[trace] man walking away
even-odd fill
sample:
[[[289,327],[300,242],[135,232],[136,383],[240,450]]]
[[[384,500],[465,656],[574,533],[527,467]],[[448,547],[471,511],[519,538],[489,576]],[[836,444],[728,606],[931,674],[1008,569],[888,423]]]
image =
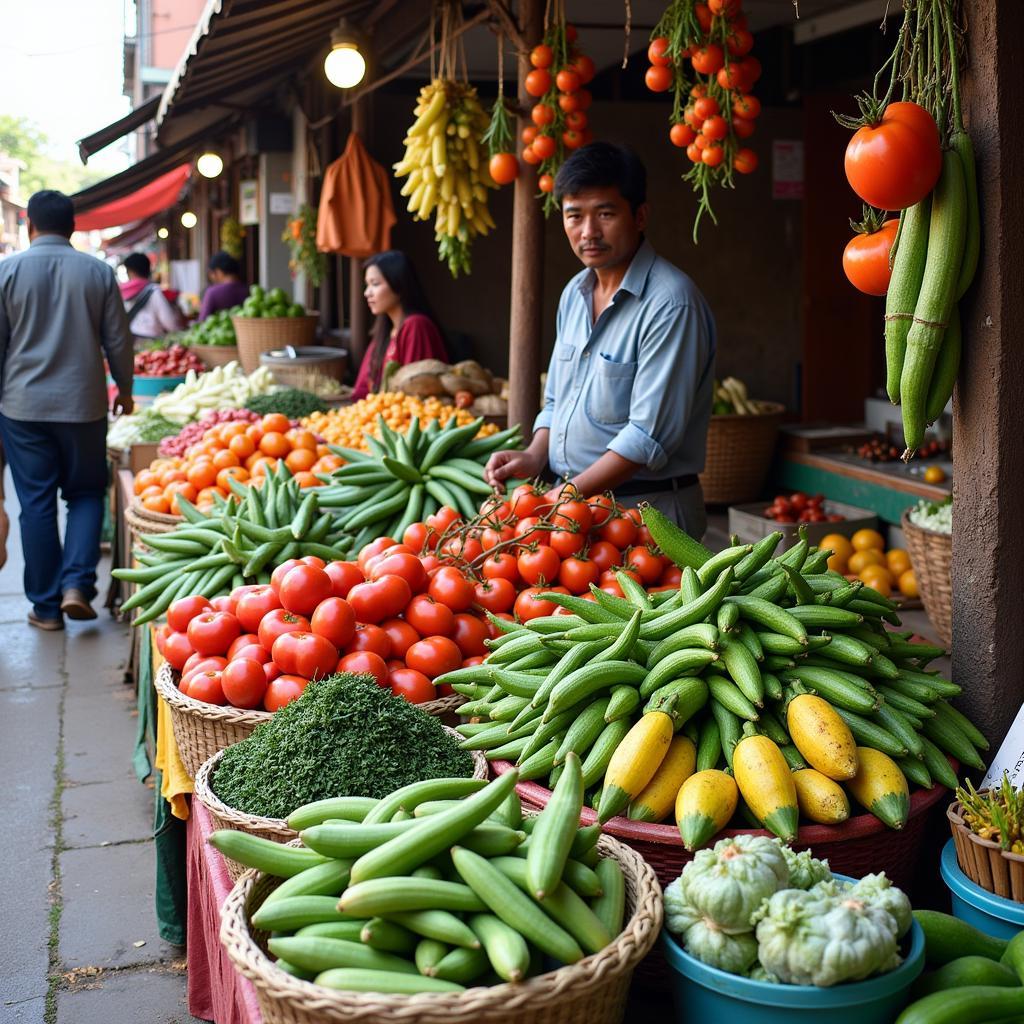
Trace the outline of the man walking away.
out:
[[[33,194],[27,208],[30,248],[0,262],[0,435],[21,506],[20,525],[25,562],[24,587],[32,606],[28,623],[44,630],[63,629],[63,614],[73,619],[95,619],[96,569],[99,558],[106,476],[105,440],[108,408],[104,356],[118,390],[114,410],[127,413],[132,411],[133,345],[114,271],[98,259],[73,249],[69,240],[74,228],[73,202],[61,192],[45,190]],[[62,550],[57,521],[57,490],[67,505],[67,530]]]

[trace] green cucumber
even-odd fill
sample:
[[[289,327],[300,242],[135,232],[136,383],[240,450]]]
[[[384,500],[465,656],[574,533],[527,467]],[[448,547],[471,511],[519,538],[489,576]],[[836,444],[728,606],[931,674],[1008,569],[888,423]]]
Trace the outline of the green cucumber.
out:
[[[988,935],[959,919],[944,913],[928,910],[914,910],[913,916],[924,932],[926,961],[929,965],[940,966],[964,956],[973,955],[999,960],[1006,951],[1010,941]]]

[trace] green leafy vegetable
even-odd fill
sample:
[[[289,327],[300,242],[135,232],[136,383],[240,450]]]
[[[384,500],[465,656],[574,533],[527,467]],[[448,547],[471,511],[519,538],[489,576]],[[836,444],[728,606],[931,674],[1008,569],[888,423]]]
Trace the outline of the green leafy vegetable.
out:
[[[247,407],[252,411],[262,415],[273,413],[280,413],[294,420],[299,420],[315,412],[324,411],[329,407],[318,396],[306,391],[294,388],[288,388],[269,394],[255,396],[250,400]]]
[[[335,796],[360,796],[380,798],[401,787],[423,779],[472,776],[472,756],[458,747],[458,740],[445,730],[439,720],[376,685],[370,678],[346,673],[311,682],[299,699],[278,711],[247,739],[226,749],[212,781],[213,792],[228,806],[253,815],[282,818],[304,803]]]

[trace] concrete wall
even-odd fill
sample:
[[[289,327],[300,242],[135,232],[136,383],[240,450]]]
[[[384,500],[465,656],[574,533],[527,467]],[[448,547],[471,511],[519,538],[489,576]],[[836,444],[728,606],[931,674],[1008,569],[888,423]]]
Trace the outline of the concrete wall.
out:
[[[795,369],[799,356],[801,212],[799,202],[771,199],[771,138],[800,138],[801,111],[769,108],[762,115],[753,144],[762,161],[756,174],[738,177],[735,191],[721,190],[713,197],[719,227],[704,220],[698,247],[691,240],[696,200],[681,176],[690,165],[683,152],[668,144],[666,109],[661,103],[600,103],[592,107],[594,128],[600,138],[630,142],[646,164],[649,178],[648,192],[653,214],[649,237],[659,253],[689,273],[703,290],[716,314],[719,336],[718,374],[742,376],[756,397],[781,401],[795,409]],[[393,194],[398,220],[391,242],[411,255],[445,329],[471,335],[478,357],[499,373],[507,369],[510,264],[512,191],[509,187],[492,194],[491,209],[499,229],[473,246],[473,275],[455,281],[437,260],[432,225],[412,222],[396,184]],[[545,352],[553,345],[555,310],[562,286],[580,268],[565,239],[559,218],[553,216],[547,223],[544,329]],[[374,99],[372,155],[387,166],[399,159],[412,105],[408,97],[379,95]]]

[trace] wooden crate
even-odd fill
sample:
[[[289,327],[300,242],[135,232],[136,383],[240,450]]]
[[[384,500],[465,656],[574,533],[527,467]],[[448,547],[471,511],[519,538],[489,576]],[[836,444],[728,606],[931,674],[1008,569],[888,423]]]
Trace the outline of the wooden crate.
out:
[[[728,510],[729,533],[737,535],[742,542],[752,543],[775,531],[783,532],[782,548],[791,547],[798,539],[798,530],[801,525],[805,526],[809,542],[815,546],[828,534],[837,533],[849,537],[858,530],[866,528],[877,529],[878,519],[874,512],[842,503],[826,500],[823,509],[826,514],[839,514],[845,517],[843,521],[801,524],[780,523],[765,517],[762,512],[771,502],[763,502],[732,506]]]

